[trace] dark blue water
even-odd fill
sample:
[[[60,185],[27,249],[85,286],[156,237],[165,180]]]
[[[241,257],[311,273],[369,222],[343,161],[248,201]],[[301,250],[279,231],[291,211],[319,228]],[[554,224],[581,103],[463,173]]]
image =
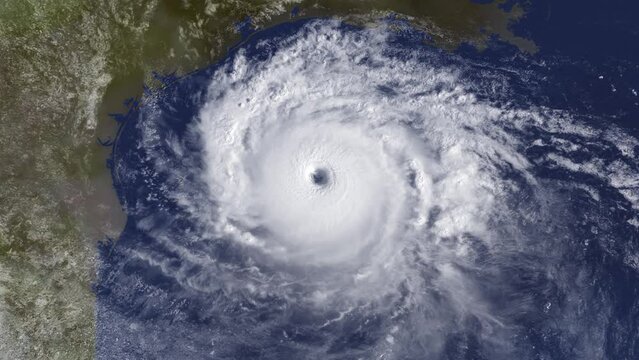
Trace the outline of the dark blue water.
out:
[[[189,128],[203,104],[209,82],[219,63],[180,78],[166,78],[164,88],[152,90],[120,118],[121,123],[110,163],[115,189],[128,216],[126,228],[117,240],[100,247],[100,268],[96,284],[97,304],[97,357],[104,359],[142,358],[155,359],[238,359],[369,358],[383,338],[382,326],[387,320],[384,313],[360,313],[355,316],[367,322],[345,322],[340,328],[316,329],[324,314],[278,297],[252,298],[225,288],[224,278],[216,277],[201,264],[190,260],[161,237],[179,238],[192,253],[216,259],[214,267],[224,268],[225,264],[248,264],[250,260],[231,239],[208,238],[204,229],[190,219],[187,211],[170,194],[183,190],[192,198],[206,200],[205,185],[193,176],[177,179],[173,176],[182,169],[203,169],[201,138]],[[639,69],[637,4],[620,1],[610,3],[541,1],[532,5],[528,17],[514,28],[536,42],[541,52],[529,56],[497,40],[484,52],[464,46],[453,54],[423,44],[424,34],[406,28],[389,39],[400,57],[409,50],[443,66],[460,68],[463,77],[478,86],[473,91],[481,99],[508,107],[542,106],[569,111],[581,121],[602,129],[614,124],[635,135],[639,134],[639,99],[632,90],[639,91]],[[565,199],[561,214],[542,214],[549,218],[561,218],[566,223],[552,223],[558,234],[571,234],[563,240],[561,270],[581,277],[574,280],[587,289],[579,309],[564,307],[565,295],[545,273],[511,273],[510,286],[541,300],[554,299],[550,312],[512,314],[513,319],[523,330],[510,339],[523,358],[548,359],[573,359],[581,356],[579,334],[566,326],[566,319],[580,319],[580,324],[606,324],[600,351],[606,359],[639,359],[639,274],[625,256],[639,249],[638,229],[627,221],[638,213],[620,193],[595,175],[553,167],[546,158],[547,144],[519,149],[534,165],[534,177],[552,184],[568,184],[556,189]],[[473,334],[473,325],[467,324],[449,333],[439,359],[488,359],[489,345]],[[254,34],[228,53],[231,60],[240,48],[253,60],[267,59],[277,48],[266,49],[255,47],[259,40],[290,36],[300,30],[308,20],[283,24]],[[566,134],[570,141],[584,145],[580,152],[563,153],[577,163],[595,159],[610,163],[623,156],[610,140],[591,141]],[[168,274],[177,270],[195,278],[208,277],[218,290],[185,287]],[[531,128],[530,132],[508,128],[524,143],[543,138],[548,144],[554,135]],[[600,190],[600,201],[594,201],[576,188],[580,183]],[[425,351],[406,345],[399,358],[418,359]],[[178,141],[186,150],[178,157],[166,146],[169,141]],[[157,137],[149,140],[144,124],[153,120]],[[491,87],[484,87],[486,77],[498,73],[503,81],[490,83]],[[494,303],[508,303],[494,286]],[[163,158],[166,169],[158,170],[156,158]],[[343,32],[357,32],[361,29],[344,25]],[[551,325],[554,317],[565,321]],[[287,341],[281,341],[281,333],[287,333]],[[639,148],[634,148],[634,156],[639,158]]]

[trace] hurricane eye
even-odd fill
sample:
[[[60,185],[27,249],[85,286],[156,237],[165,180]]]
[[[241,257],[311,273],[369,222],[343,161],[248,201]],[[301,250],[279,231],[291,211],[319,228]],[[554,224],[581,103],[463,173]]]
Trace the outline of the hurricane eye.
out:
[[[309,178],[312,184],[319,187],[323,187],[327,185],[330,181],[330,176],[328,170],[324,168],[316,168],[309,174]]]

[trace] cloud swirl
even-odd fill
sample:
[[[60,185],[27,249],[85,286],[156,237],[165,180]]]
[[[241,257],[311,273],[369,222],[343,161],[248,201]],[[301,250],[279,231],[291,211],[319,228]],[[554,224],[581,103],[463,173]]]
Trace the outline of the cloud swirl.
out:
[[[217,321],[203,325],[183,321],[185,332],[204,337],[197,343],[224,358],[237,354],[239,343],[264,349],[265,358],[283,356],[283,348],[265,348],[266,339],[276,332],[291,354],[320,357],[327,354],[393,358],[436,357],[453,350],[490,358],[530,358],[552,347],[540,340],[544,331],[554,331],[560,351],[582,358],[598,358],[607,329],[600,321],[576,317],[578,307],[609,309],[607,300],[594,300],[586,280],[590,265],[566,262],[584,246],[573,223],[588,218],[598,225],[611,219],[595,204],[605,196],[624,210],[625,220],[614,224],[636,232],[639,184],[636,156],[637,140],[615,128],[598,129],[581,123],[565,112],[533,104],[518,106],[505,100],[512,91],[502,69],[492,69],[428,47],[400,43],[397,36],[415,36],[380,25],[369,29],[350,29],[337,21],[311,21],[292,34],[262,38],[237,51],[222,64],[198,76],[208,85],[188,98],[196,109],[188,121],[175,115],[175,94],[170,90],[144,103],[137,129],[140,170],[131,172],[130,159],[117,163],[114,173],[120,184],[136,184],[120,191],[135,227],[148,241],[120,247],[125,262],[155,269],[178,287],[160,291],[170,299],[200,299],[195,304],[216,303],[206,312]],[[128,273],[120,262],[109,271],[123,284],[151,282]],[[552,172],[588,175],[588,181],[558,180]],[[625,263],[637,267],[636,249],[627,248]],[[357,333],[367,346],[351,346],[343,341]],[[252,334],[250,339],[233,339],[237,332]],[[263,322],[254,320],[264,312],[270,313]],[[583,214],[573,210],[581,203]],[[173,123],[186,123],[175,130]]]

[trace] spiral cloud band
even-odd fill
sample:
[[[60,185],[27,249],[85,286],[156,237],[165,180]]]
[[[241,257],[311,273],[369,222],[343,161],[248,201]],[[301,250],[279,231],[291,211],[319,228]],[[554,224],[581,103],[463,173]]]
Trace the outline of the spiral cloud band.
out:
[[[150,352],[215,354],[215,358],[297,358],[436,358],[453,353],[460,358],[538,358],[556,352],[580,358],[600,358],[603,342],[611,335],[610,294],[593,295],[589,282],[598,269],[587,261],[587,240],[614,227],[636,236],[639,204],[638,141],[615,128],[599,129],[584,124],[570,114],[528,102],[516,104],[511,72],[476,64],[421,44],[420,34],[380,24],[369,29],[353,29],[336,21],[320,20],[265,35],[238,49],[222,64],[193,76],[206,86],[180,85],[144,102],[133,130],[124,126],[114,153],[114,174],[130,218],[129,235],[137,241],[123,241],[100,277],[116,281],[105,294],[98,315],[127,322],[154,307],[145,302],[134,315],[124,310],[144,295],[174,310],[171,333],[160,323],[145,322],[143,332],[126,326],[127,337]],[[105,339],[97,348],[126,354],[133,345],[119,344],[111,338],[118,324],[98,329]],[[615,261],[637,268],[637,245],[597,245],[615,254],[614,246],[624,246]],[[552,176],[558,172],[583,175],[586,180],[569,183]],[[598,308],[603,319],[578,315]],[[266,345],[272,335],[281,340],[275,348]],[[187,91],[188,105],[174,104]],[[180,106],[191,109],[186,121]],[[582,260],[565,265],[567,256]],[[187,337],[188,342],[166,340]],[[153,333],[152,340],[138,340]]]

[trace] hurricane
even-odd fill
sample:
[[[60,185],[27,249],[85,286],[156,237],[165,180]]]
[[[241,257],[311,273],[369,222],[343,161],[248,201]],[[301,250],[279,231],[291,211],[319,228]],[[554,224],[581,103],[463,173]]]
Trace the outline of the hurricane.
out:
[[[622,279],[631,280],[639,266],[639,141],[626,131],[581,109],[557,108],[539,93],[542,64],[521,58],[508,68],[426,45],[426,34],[388,19],[363,28],[337,20],[315,19],[285,24],[254,34],[218,63],[180,78],[167,78],[164,86],[132,105],[120,128],[110,162],[115,186],[129,220],[120,239],[103,247],[97,284],[98,358],[127,358],[162,354],[161,358],[270,359],[486,359],[633,358],[639,345],[627,322],[636,321],[639,309],[631,294],[636,285],[624,287]]]

